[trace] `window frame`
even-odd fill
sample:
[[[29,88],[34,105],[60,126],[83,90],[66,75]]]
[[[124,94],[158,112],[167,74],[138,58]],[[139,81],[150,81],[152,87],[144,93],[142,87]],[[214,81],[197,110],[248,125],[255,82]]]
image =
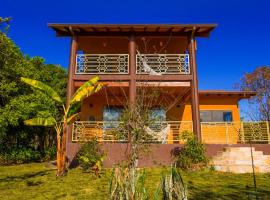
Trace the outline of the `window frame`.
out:
[[[213,122],[226,123],[226,122],[228,123],[232,123],[234,121],[233,116],[233,111],[231,110],[226,110],[228,109],[222,110],[216,110],[202,109],[204,110],[200,110],[200,122],[205,123]],[[204,112],[206,111],[211,112],[210,118],[212,119],[209,121],[203,121],[201,117],[201,113]],[[223,121],[217,121],[215,120],[214,122],[214,118],[213,115],[214,117],[213,113],[215,112],[222,112]],[[225,121],[224,118],[225,117],[225,113],[231,113],[231,121]]]

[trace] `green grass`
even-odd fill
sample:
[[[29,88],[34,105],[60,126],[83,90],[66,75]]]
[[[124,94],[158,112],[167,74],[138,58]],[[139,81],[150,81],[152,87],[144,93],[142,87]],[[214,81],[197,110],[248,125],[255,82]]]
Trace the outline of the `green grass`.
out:
[[[67,176],[61,179],[55,177],[55,170],[47,167],[45,163],[37,163],[33,164],[28,164],[13,166],[4,166],[0,167],[0,199],[56,199],[91,199],[95,200],[102,199],[107,199],[108,189],[108,182],[110,174],[109,170],[104,171],[101,178],[96,178],[92,175],[88,173],[82,173],[80,169],[78,168],[70,170]],[[198,172],[182,173],[184,180],[188,187],[189,199],[197,199],[201,200],[216,199],[238,199],[248,199],[248,195],[252,193],[253,181],[251,174],[247,174],[239,175],[227,173],[221,173],[209,171],[200,171]],[[270,174],[261,174],[257,176],[258,193],[261,199],[270,199]],[[154,168],[152,169],[146,169],[147,175],[147,187],[150,193],[153,193],[159,182],[162,170],[161,168]]]

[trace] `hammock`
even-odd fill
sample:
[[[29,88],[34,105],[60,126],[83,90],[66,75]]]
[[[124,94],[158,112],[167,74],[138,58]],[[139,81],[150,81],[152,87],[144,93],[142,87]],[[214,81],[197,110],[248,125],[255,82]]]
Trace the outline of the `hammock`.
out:
[[[161,141],[162,144],[164,144],[168,141],[167,140],[168,133],[170,129],[170,124],[167,124],[167,126],[163,128],[163,129],[159,131],[155,131],[148,127],[145,128],[147,133],[152,136],[152,137],[158,141]]]
[[[148,73],[150,74],[148,75],[162,75],[162,74],[157,72],[150,67],[147,63],[145,58],[143,58],[138,50],[137,49],[137,54],[138,54],[140,59],[143,64],[143,70]]]

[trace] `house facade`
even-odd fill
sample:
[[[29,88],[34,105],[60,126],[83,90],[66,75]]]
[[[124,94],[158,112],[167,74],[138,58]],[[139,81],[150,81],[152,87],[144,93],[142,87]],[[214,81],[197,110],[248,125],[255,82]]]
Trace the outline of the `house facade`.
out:
[[[70,60],[68,75],[67,102],[69,101],[76,89],[97,74],[105,85],[101,91],[84,100],[81,106],[81,114],[80,121],[75,122],[73,126],[69,128],[67,140],[67,155],[71,161],[78,150],[80,141],[89,139],[94,136],[99,138],[99,141],[109,146],[109,154],[112,159],[117,154],[121,157],[121,146],[125,141],[116,141],[110,133],[111,129],[116,126],[124,106],[128,102],[135,102],[140,96],[139,91],[146,87],[148,91],[159,91],[158,101],[153,105],[153,113],[159,117],[159,124],[154,127],[150,127],[149,131],[156,136],[153,145],[157,147],[156,154],[162,159],[168,155],[172,148],[183,143],[180,136],[185,131],[191,131],[196,135],[197,139],[213,147],[209,152],[216,152],[217,148],[226,145],[245,145],[249,141],[265,144],[269,143],[269,128],[267,122],[242,122],[238,105],[239,100],[255,96],[255,92],[231,91],[217,91],[213,90],[203,91],[198,91],[198,78],[196,60],[196,37],[209,37],[210,33],[217,26],[213,24],[183,24],[169,25],[165,24],[139,25],[128,25],[118,24],[114,25],[98,24],[49,24],[59,37],[71,37]]]

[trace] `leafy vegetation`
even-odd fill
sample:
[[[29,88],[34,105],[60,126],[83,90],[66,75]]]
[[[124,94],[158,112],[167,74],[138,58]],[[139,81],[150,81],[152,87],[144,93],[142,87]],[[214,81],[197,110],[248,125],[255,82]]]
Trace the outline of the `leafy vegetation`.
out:
[[[184,147],[178,152],[174,155],[176,159],[176,165],[182,169],[186,170],[197,169],[207,165],[208,160],[205,153],[205,148],[203,144],[197,140],[192,132],[185,131],[182,135],[182,139],[186,141]]]
[[[246,91],[254,91],[258,94],[249,100],[249,107],[247,114],[250,119],[256,121],[270,121],[270,66],[260,66],[262,67],[257,67],[253,72],[249,73],[247,73],[242,77],[241,82],[239,86],[241,90]]]
[[[39,81],[27,78],[21,77],[21,81],[29,85],[33,88],[38,90],[45,94],[53,100],[57,102],[63,109],[63,113],[60,119],[54,118],[52,114],[48,113],[47,117],[40,117],[38,116],[34,118],[30,119],[24,121],[24,124],[31,126],[35,126],[54,127],[57,134],[57,176],[61,176],[65,175],[67,171],[66,162],[66,149],[67,131],[68,125],[72,124],[79,116],[79,109],[82,101],[86,98],[94,93],[98,92],[104,85],[98,82],[99,78],[100,77],[96,76],[91,79],[83,84],[80,88],[78,88],[71,98],[69,103],[65,106],[63,101],[56,91],[55,91],[49,86]]]
[[[0,166],[0,193],[1,199],[15,200],[19,199],[92,199],[101,200],[108,199],[109,193],[109,182],[112,171],[110,170],[102,170],[101,178],[97,178],[94,174],[90,173],[90,174],[83,172],[78,168],[70,170],[68,175],[60,179],[55,179],[55,169],[53,169],[44,163],[36,163],[32,164],[27,164],[12,166]],[[188,199],[191,200],[222,200],[229,200],[234,199],[241,200],[254,199],[253,184],[252,174],[239,174],[223,173],[212,171],[202,170],[204,171],[185,172],[181,172],[182,178],[186,185],[188,193]],[[154,195],[157,187],[159,185],[161,176],[164,169],[158,168],[144,169],[147,177],[145,180],[145,186],[149,194],[151,200]],[[258,193],[260,199],[266,200],[270,198],[270,178],[269,174],[258,174],[257,177]]]
[[[179,171],[177,171],[177,168],[173,167],[170,170],[170,171],[169,175],[163,175],[161,181],[162,199],[171,200],[187,200],[187,189],[185,185],[181,175]]]
[[[32,151],[37,151],[41,156],[45,155],[45,150],[55,146],[55,133],[52,128],[36,127],[29,127],[24,125],[23,121],[34,116],[45,117],[51,115],[58,118],[62,110],[62,108],[57,107],[54,101],[44,94],[39,91],[33,91],[19,80],[21,76],[27,77],[41,81],[50,86],[53,86],[64,103],[65,98],[67,77],[66,71],[61,67],[57,65],[45,64],[44,60],[40,57],[33,57],[31,58],[25,55],[21,51],[7,35],[8,26],[4,23],[9,21],[9,18],[0,18],[0,154],[5,157],[13,155],[16,156],[15,152],[23,151],[24,153]],[[15,158],[21,162],[28,161],[29,157],[27,155],[27,159]],[[31,153],[33,156],[32,162],[36,160],[35,153]]]
[[[145,184],[146,178],[146,174],[144,170],[135,173],[135,171],[131,170],[131,169],[118,167],[114,169],[111,175],[109,185],[109,199],[112,200],[147,200],[149,199],[149,195],[146,189]]]
[[[84,171],[94,171],[98,177],[102,167],[102,163],[105,156],[103,152],[101,151],[100,146],[97,141],[93,139],[93,140],[87,142],[83,144],[77,155],[77,158],[80,166],[83,170]]]

